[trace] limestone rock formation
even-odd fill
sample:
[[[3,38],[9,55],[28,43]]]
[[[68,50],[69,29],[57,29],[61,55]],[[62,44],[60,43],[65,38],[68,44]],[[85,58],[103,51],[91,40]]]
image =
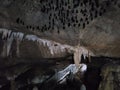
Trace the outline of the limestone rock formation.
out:
[[[74,58],[74,63],[78,66],[82,58],[85,60],[89,59],[90,60],[91,56],[96,57],[104,56],[105,57],[116,58],[120,58],[120,4],[120,0],[0,0],[0,82],[3,84],[0,84],[0,89],[6,87],[11,80],[11,89],[15,88],[13,84],[17,83],[18,87],[24,84],[25,88],[29,88],[29,82],[28,78],[33,78],[35,73],[36,67],[39,67],[37,71],[41,76],[42,71],[46,71],[50,68],[55,68],[59,67],[59,62],[62,69],[64,66],[71,63]],[[106,90],[113,89],[113,86],[117,90],[119,86],[114,85],[114,80],[119,79],[119,64],[110,64],[103,67],[102,73],[104,78],[100,86],[99,90]],[[99,67],[104,60],[96,60],[97,64]],[[36,89],[36,85],[32,85],[32,88]],[[61,64],[59,60],[63,61]],[[87,61],[83,61],[87,63]],[[58,66],[54,66],[58,64]],[[23,80],[19,80],[22,78]],[[119,81],[115,81],[119,83]],[[95,65],[92,66],[96,67]]]
[[[103,78],[100,84],[99,89],[100,90],[119,90],[120,86],[120,62],[114,62],[116,63],[105,64],[107,65],[103,66],[101,74]]]
[[[13,0],[1,0],[0,3],[0,27],[3,28],[12,30],[14,32],[22,32],[25,34],[29,34],[36,35],[41,38],[58,42],[62,44],[66,44],[74,46],[76,46],[79,44],[84,47],[91,51],[97,56],[120,57],[120,47],[119,49],[120,41],[120,30],[119,32],[120,24],[120,12],[119,7],[120,1],[118,0],[43,0]],[[44,55],[48,57],[49,57],[49,52],[48,50],[48,55]]]

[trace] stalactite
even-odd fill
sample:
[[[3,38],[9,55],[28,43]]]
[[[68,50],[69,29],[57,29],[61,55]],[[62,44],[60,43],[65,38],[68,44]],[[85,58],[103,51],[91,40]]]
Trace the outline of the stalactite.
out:
[[[56,42],[51,41],[43,39],[41,39],[34,35],[28,35],[24,38],[28,40],[37,41],[38,43],[38,45],[42,45],[48,47],[50,51],[51,55],[58,54],[59,52],[59,54],[63,52],[66,52],[66,48],[69,49],[67,48],[71,48],[72,51],[72,47],[68,45],[62,45]],[[58,46],[53,46],[56,44]]]
[[[1,54],[2,57],[6,57],[7,55],[7,47],[6,49],[7,45],[6,41],[2,42],[4,43],[3,50]]]
[[[10,54],[11,46],[13,42],[13,39],[16,39],[20,41],[18,42],[22,41],[24,34],[22,33],[17,32],[19,33],[16,32],[11,32],[11,30],[1,29],[0,30],[1,31],[3,32],[2,39],[5,38],[7,39],[5,41],[4,39],[4,44],[2,54],[3,57],[8,57]],[[18,46],[19,42],[17,45],[18,45],[17,51],[17,53],[19,53],[18,50],[19,51],[18,47],[19,49],[19,44]]]
[[[78,47],[77,45],[74,49],[74,64],[75,62],[76,66],[80,66],[79,65],[81,61],[81,57],[83,54],[84,58],[84,60],[87,56],[90,60],[90,56],[94,56],[94,54],[90,51],[83,47],[78,45]]]
[[[13,39],[13,35],[11,35],[9,39],[8,37],[6,43],[7,41],[7,48],[6,46],[7,50],[7,56],[9,56],[10,51],[12,43],[14,38]]]
[[[20,56],[20,52],[19,48],[20,44],[20,41],[18,39],[16,40],[17,46],[16,54],[18,58]]]
[[[5,29],[0,29],[4,31],[3,32],[2,39],[6,38],[6,40],[4,40],[4,44],[2,54],[3,57],[9,56],[9,54],[11,46],[13,39],[13,35],[11,36],[10,37],[11,31],[9,31]]]
[[[48,55],[50,52],[50,55],[54,56],[58,54],[65,53],[73,53],[74,55],[74,60],[76,65],[78,65],[81,59],[81,55],[83,55],[85,59],[86,56],[88,56],[88,50],[84,47],[80,46],[76,48],[72,46],[64,44],[61,44],[50,40],[42,39],[38,37],[35,35],[27,35],[24,37],[24,34],[20,32],[14,32],[10,33],[11,31],[12,30],[0,29],[0,33],[4,32],[3,33],[3,34],[2,38],[6,38],[8,34],[9,39],[8,37],[6,41],[5,40],[6,44],[5,42],[3,49],[5,49],[2,51],[6,51],[3,53],[7,55],[5,56],[8,56],[11,48],[11,46],[13,39],[16,39],[17,41],[17,48],[16,53],[18,57],[19,55],[19,46],[20,42],[24,39],[22,38],[25,37],[23,38],[31,41],[36,42],[37,42],[39,46],[42,46],[48,49],[45,49],[48,51]],[[94,54],[93,53],[89,51],[89,56],[91,55],[93,56]]]

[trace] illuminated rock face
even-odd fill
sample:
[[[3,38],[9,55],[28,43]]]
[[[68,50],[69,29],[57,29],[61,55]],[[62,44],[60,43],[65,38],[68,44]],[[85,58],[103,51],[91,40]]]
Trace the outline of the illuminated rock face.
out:
[[[119,57],[120,55],[120,47],[119,49],[120,41],[120,30],[119,32],[120,26],[120,19],[119,21],[120,15],[119,4],[120,4],[119,0],[43,0],[21,0],[1,0],[0,7],[0,27],[15,32],[19,32],[24,34],[28,40],[27,40],[20,42],[20,40],[14,40],[17,44],[16,51],[16,55],[19,56],[27,57],[29,56],[34,57],[33,53],[37,50],[39,54],[35,54],[39,57],[55,57],[53,56],[60,57],[69,54],[69,50],[65,48],[67,44],[69,49],[73,46],[77,46],[79,44],[83,47],[87,49],[89,52],[89,50],[97,56]],[[8,56],[9,51],[11,45],[10,41],[12,40],[12,36],[10,36],[10,38],[6,40],[8,41],[3,41],[4,45],[3,49],[7,48],[6,52],[1,52],[3,56]],[[41,40],[41,39],[35,43],[31,42],[33,41],[37,38],[33,36],[36,35],[40,38],[44,39],[45,41]],[[55,41],[52,43],[48,43],[49,41],[46,44],[46,39],[47,40]],[[50,44],[54,44],[53,47],[48,48]],[[43,46],[40,47],[39,47],[38,42],[40,45],[42,41]],[[61,50],[61,45],[65,45]],[[23,43],[25,44],[20,44],[20,48],[18,43]],[[45,42],[47,47],[47,49],[45,46],[44,48]],[[26,46],[27,50],[23,50]],[[23,54],[22,55],[18,53],[20,52]],[[34,35],[32,36],[28,37],[30,36],[28,35]],[[29,53],[26,53],[27,51],[28,50]],[[30,53],[31,49],[33,51]],[[5,32],[3,36],[6,34]],[[19,47],[20,49],[21,51],[19,51]],[[28,36],[26,36],[27,33]],[[56,45],[57,42],[57,47]],[[39,51],[38,48],[40,49]]]
[[[1,37],[1,41],[3,41],[3,45],[1,47],[1,56],[4,57],[10,57],[14,56],[11,54],[15,53],[16,57],[22,57],[21,53],[23,55],[22,50],[28,51],[30,49],[25,46],[26,47],[21,47],[25,45],[23,42],[26,42],[26,40],[33,43],[34,46],[32,48],[38,47],[36,48],[39,49],[35,51],[36,50],[32,50],[30,51],[32,55],[34,51],[37,52],[39,56],[42,55],[42,57],[48,58],[55,57],[63,57],[69,54],[73,54],[74,52],[74,59],[76,60],[74,60],[76,64],[79,64],[82,54],[83,55],[85,59],[88,55],[88,54],[93,56],[94,55],[89,49],[89,51],[84,47],[81,46],[77,47],[78,48],[65,44],[61,44],[57,42],[50,40],[43,39],[38,37],[39,36],[33,35],[25,35],[24,33],[18,32],[12,32],[11,30],[3,29],[1,27],[0,31]],[[15,41],[16,46],[13,44],[14,42]],[[14,47],[15,50],[14,51],[12,47]],[[29,54],[27,57],[31,58],[30,57]],[[28,44],[30,44],[29,42]]]

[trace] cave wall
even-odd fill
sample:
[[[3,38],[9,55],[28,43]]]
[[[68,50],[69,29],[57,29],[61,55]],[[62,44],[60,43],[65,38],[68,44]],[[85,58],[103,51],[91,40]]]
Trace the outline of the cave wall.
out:
[[[118,57],[120,56],[120,50],[119,45],[120,45],[119,41],[120,31],[119,32],[120,26],[119,28],[120,22],[119,18],[120,12],[119,8],[120,6],[120,1],[118,0],[43,0],[14,0],[1,0],[0,3],[0,27],[3,28],[10,29],[15,32],[22,32],[25,34],[32,34],[37,35],[41,38],[42,38],[55,41],[64,44],[75,46],[79,43],[80,43],[80,45],[85,47],[90,50],[97,56],[101,56]]]

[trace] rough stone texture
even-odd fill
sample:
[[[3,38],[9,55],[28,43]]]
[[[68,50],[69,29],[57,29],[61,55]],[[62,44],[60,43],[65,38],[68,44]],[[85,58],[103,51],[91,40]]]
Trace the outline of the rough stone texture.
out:
[[[97,56],[120,57],[120,4],[120,0],[0,0],[0,28],[3,28],[7,30],[12,30],[12,32],[21,32],[25,35],[31,34],[33,35],[37,35],[39,38],[46,39],[69,45],[74,46],[80,45],[91,51]],[[16,38],[12,43],[9,58],[5,59],[0,59],[0,88],[6,88],[10,79],[16,79],[16,81],[21,81],[17,83],[25,85],[29,82],[28,78],[41,75],[43,71],[47,71],[49,67],[57,68],[47,61],[43,60],[44,62],[42,63],[41,57],[45,57],[50,58],[51,56],[50,52],[44,45],[38,46],[38,43],[27,40],[20,41],[19,48],[20,52],[19,55],[17,49],[18,47]],[[114,64],[109,64],[103,67],[102,71],[103,79],[99,88],[99,90],[119,90],[120,86],[120,73],[119,69],[120,63],[112,63]],[[2,33],[0,33],[0,54],[2,55],[4,45],[8,38],[2,38]],[[63,53],[55,54],[54,57],[60,57],[68,55],[70,53],[67,52]],[[66,64],[64,61],[59,65],[63,65],[59,68],[63,68]],[[92,87],[98,83],[94,84],[89,83],[93,90],[97,88]],[[99,65],[103,60],[96,60]],[[87,78],[92,81],[95,77],[91,74],[92,79]],[[10,82],[14,84],[13,80]],[[95,73],[95,70],[91,71]],[[8,90],[9,87],[4,90]],[[22,59],[18,59],[18,57],[21,58]],[[69,61],[67,64],[71,63]],[[56,44],[53,46],[57,46]],[[76,82],[75,85],[76,87]]]
[[[27,40],[23,40],[25,41],[21,42],[20,47],[20,56],[18,57],[23,58],[37,58],[35,59],[42,57],[41,55],[42,55],[39,49],[38,48],[37,44],[33,42]],[[33,56],[33,54],[34,54],[34,55]]]
[[[119,49],[120,41],[120,18],[119,20],[120,16],[120,10],[115,8],[116,7],[111,7],[110,9],[109,7],[109,12],[104,14],[104,16],[102,17],[100,17],[93,21],[86,29],[82,31],[82,36],[80,37],[80,41],[82,41],[83,45],[83,46],[87,46],[89,48],[97,55],[105,56],[114,57],[119,57],[120,55],[120,51],[119,53],[120,47]]]
[[[74,46],[78,45],[79,42],[81,46],[82,46],[86,47],[91,50],[93,51],[96,56],[100,56],[119,57],[120,55],[120,47],[119,49],[120,43],[120,30],[119,32],[120,26],[120,11],[119,7],[120,5],[120,1],[118,0],[43,0],[45,1],[39,0],[1,0],[0,3],[0,27],[3,28],[10,29],[14,31],[18,31],[26,33],[38,35],[41,38],[43,38],[56,41],[62,43],[66,43]]]
[[[103,79],[100,84],[99,89],[100,90],[119,90],[120,86],[120,62],[115,63],[117,62],[113,63],[107,64],[104,66],[103,66],[101,74],[103,78]]]

